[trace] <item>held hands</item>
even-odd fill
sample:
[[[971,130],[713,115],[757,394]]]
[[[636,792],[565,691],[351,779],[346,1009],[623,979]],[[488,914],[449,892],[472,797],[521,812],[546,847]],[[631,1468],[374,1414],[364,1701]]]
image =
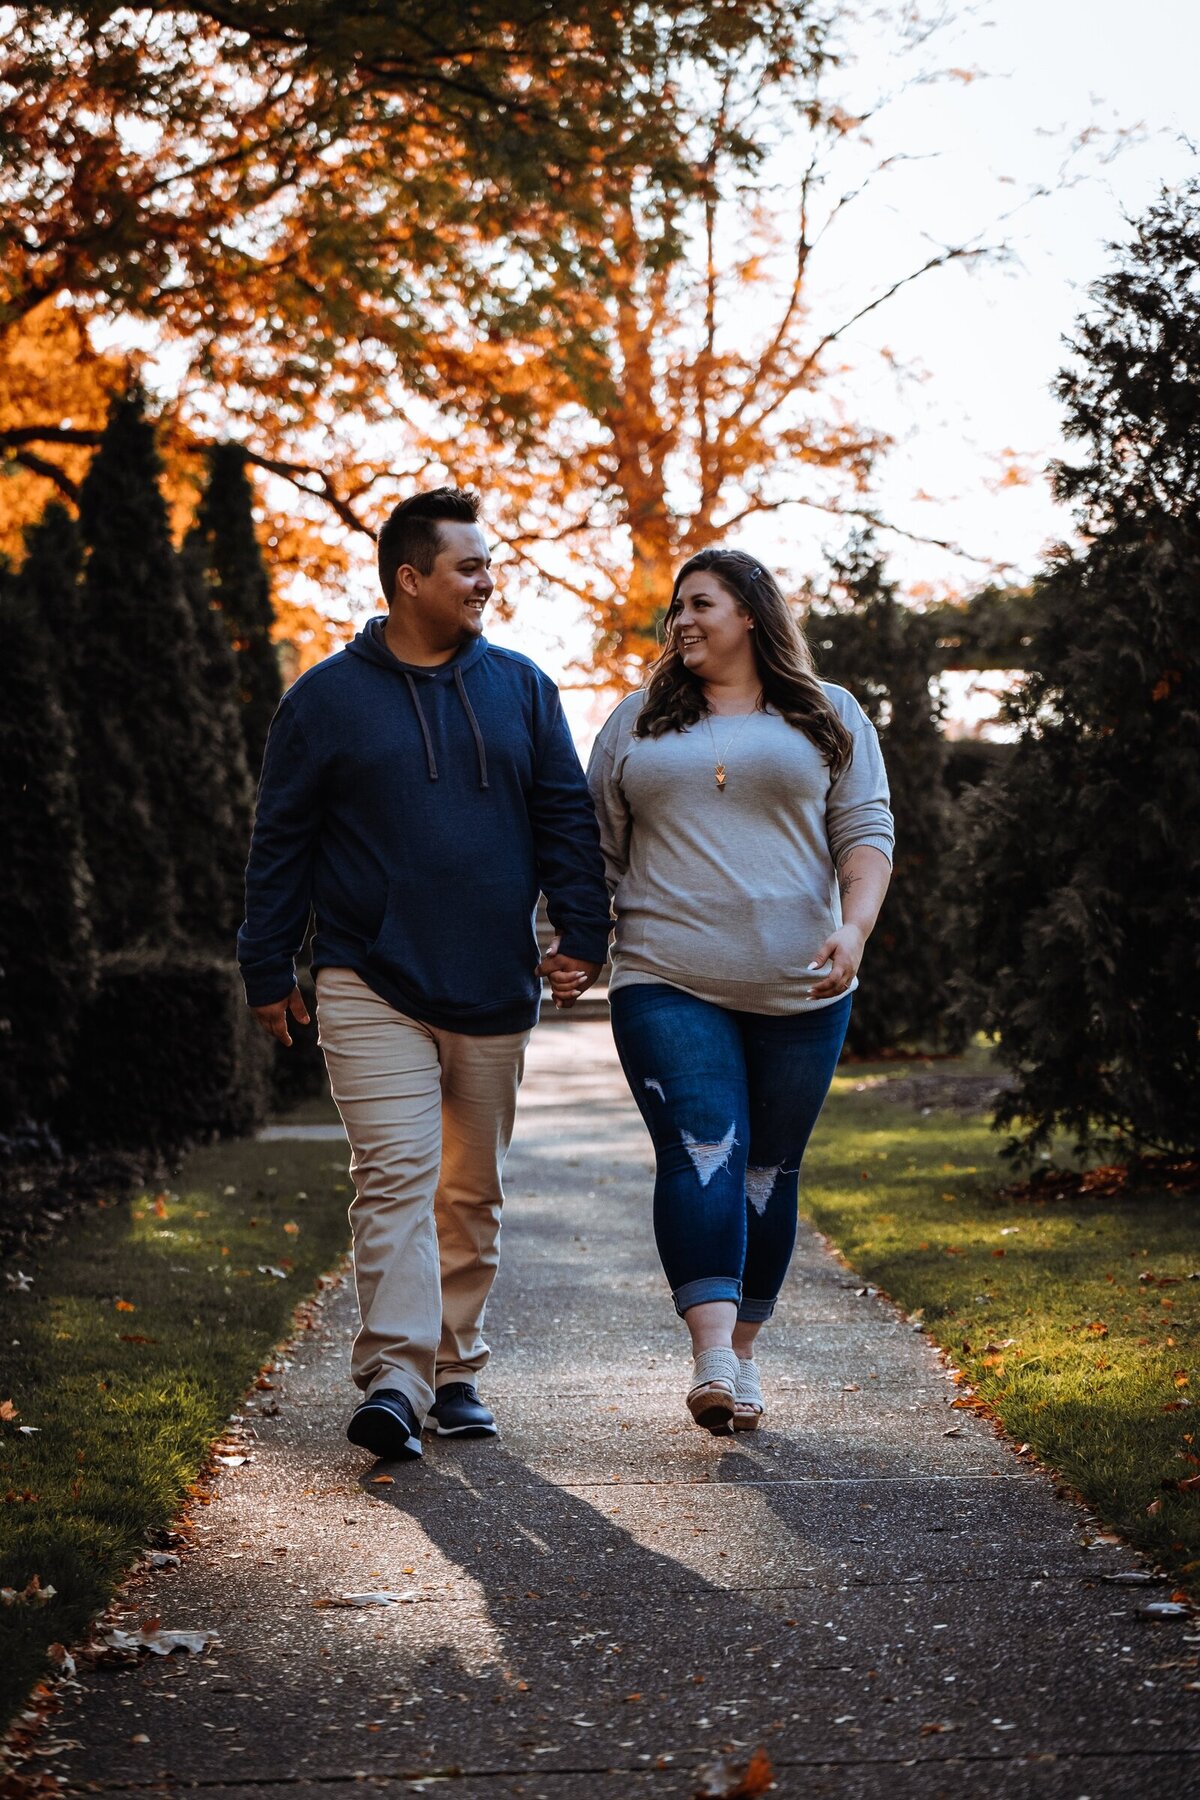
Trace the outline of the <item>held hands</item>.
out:
[[[297,985],[286,999],[267,1005],[250,1008],[258,1023],[267,1034],[290,1048],[293,1041],[288,1028],[288,1017],[289,1013],[299,1024],[306,1025],[311,1021],[300,990]]]
[[[828,962],[832,962],[832,968],[810,990],[810,999],[821,999],[839,996],[847,991],[856,974],[862,959],[866,940],[861,928],[854,924],[846,923],[827,938],[808,967],[808,972],[814,972]]]
[[[556,935],[548,945],[546,955],[538,965],[536,973],[549,982],[555,1007],[561,1010],[570,1009],[576,1001],[598,978],[603,965],[566,956],[559,953],[560,936]]]

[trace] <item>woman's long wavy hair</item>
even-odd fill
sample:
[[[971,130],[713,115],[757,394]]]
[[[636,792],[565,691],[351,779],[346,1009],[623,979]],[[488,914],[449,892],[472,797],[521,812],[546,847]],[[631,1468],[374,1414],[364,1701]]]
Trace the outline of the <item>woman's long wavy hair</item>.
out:
[[[834,710],[816,676],[812,654],[802,630],[772,574],[752,556],[740,550],[715,546],[695,554],[678,570],[666,619],[665,646],[651,669],[644,702],[634,728],[636,736],[656,738],[670,731],[685,729],[699,721],[709,710],[701,681],[683,664],[674,629],[680,585],[688,575],[708,570],[730,591],[742,609],[754,617],[753,647],[765,705],[769,704],[816,745],[835,778],[852,760],[852,737]]]

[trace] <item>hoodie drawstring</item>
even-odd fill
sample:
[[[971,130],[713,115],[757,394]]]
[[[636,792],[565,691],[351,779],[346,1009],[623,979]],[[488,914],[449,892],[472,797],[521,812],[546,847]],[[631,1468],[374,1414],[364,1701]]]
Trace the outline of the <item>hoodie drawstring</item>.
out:
[[[405,671],[405,678],[419,722],[424,741],[427,756],[428,776],[431,781],[438,781],[438,771],[431,737],[422,707],[414,678]]]
[[[480,789],[489,790],[486,750],[481,730],[467,694],[461,671],[455,667],[453,674],[456,688],[475,740],[478,763]],[[417,685],[412,675],[405,671],[405,678],[420,726],[426,751],[428,776],[431,781],[437,781],[439,777],[431,735],[421,704]]]
[[[457,690],[475,739],[477,751],[481,789],[487,790],[489,786],[485,745],[481,731],[467,694],[461,670],[455,666],[453,673]]]

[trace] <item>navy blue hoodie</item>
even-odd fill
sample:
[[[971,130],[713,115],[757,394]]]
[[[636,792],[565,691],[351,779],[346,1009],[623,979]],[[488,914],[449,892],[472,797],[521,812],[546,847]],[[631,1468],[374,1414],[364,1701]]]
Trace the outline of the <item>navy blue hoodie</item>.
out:
[[[312,905],[316,922],[313,967],[349,967],[398,1011],[432,1025],[475,1036],[526,1030],[536,1021],[540,993],[533,916],[542,890],[564,954],[601,963],[608,953],[609,902],[593,807],[553,682],[526,657],[477,638],[438,668],[402,664],[385,647],[382,619],[373,619],[348,647],[303,675],[282,699],[268,738],[247,873],[246,914],[237,947],[249,1005],[271,1004],[290,994]]]

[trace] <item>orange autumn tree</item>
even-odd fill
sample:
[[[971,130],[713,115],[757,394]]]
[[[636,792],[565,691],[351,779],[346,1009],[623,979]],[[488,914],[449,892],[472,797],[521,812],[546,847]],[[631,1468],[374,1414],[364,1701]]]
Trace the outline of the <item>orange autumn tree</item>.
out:
[[[665,54],[655,80],[686,116],[696,184],[667,209],[649,206],[638,176],[609,183],[590,247],[601,276],[572,295],[568,324],[545,315],[507,362],[522,382],[531,423],[498,452],[486,422],[450,406],[416,441],[423,455],[489,491],[489,520],[526,581],[575,595],[596,628],[592,671],[603,683],[634,684],[654,653],[674,570],[687,555],[758,516],[796,505],[878,524],[868,488],[874,463],[887,446],[886,435],[850,415],[839,393],[847,334],[909,284],[992,253],[978,243],[947,245],[888,275],[835,316],[813,298],[814,271],[844,213],[889,164],[871,165],[866,117],[826,94],[834,66],[822,53],[801,64],[780,66],[742,54],[701,78]],[[848,156],[860,165],[855,183],[829,197],[830,173]]]
[[[604,276],[596,246],[609,188],[637,180],[647,208],[666,219],[696,176],[677,111],[653,79],[664,56],[702,68],[753,44],[779,66],[809,55],[811,0],[720,0],[700,11],[685,0],[552,10],[541,0],[449,0],[431,16],[371,0],[239,0],[239,6],[154,0],[119,8],[79,4],[8,6],[0,69],[0,338],[47,302],[152,328],[182,371],[168,422],[181,441],[235,437],[259,466],[291,484],[300,518],[329,519],[354,532],[380,507],[379,484],[395,474],[395,425],[414,409],[458,407],[503,444],[518,437],[529,416],[526,385],[509,367],[508,349],[547,321],[564,336],[570,296]],[[62,467],[78,441],[53,408],[0,427],[0,450]]]

